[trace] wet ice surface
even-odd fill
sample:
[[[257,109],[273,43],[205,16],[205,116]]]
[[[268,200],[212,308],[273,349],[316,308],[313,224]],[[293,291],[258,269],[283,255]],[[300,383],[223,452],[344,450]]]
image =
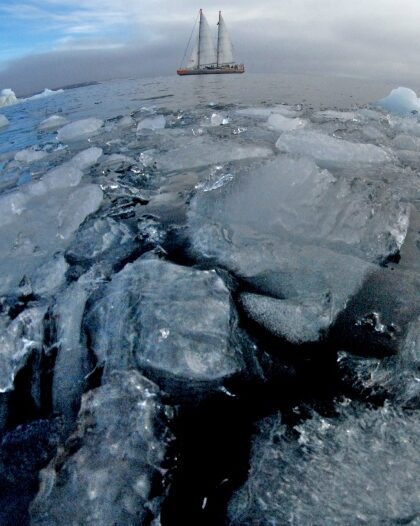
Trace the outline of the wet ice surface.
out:
[[[413,444],[418,432],[413,416],[419,408],[420,226],[420,123],[416,114],[393,115],[378,107],[320,108],[303,104],[212,102],[178,105],[168,99],[147,101],[135,99],[88,107],[84,91],[74,90],[69,107],[59,101],[65,94],[6,107],[8,124],[2,128],[0,195],[0,359],[0,459],[15,442],[29,455],[25,470],[6,465],[3,484],[13,496],[22,479],[29,479],[24,499],[8,497],[10,521],[16,512],[28,524],[28,502],[35,496],[37,471],[44,467],[39,494],[31,508],[32,524],[149,524],[206,523],[259,524],[378,523],[391,520],[415,524],[419,513],[413,491],[417,457]],[[253,437],[233,429],[232,421],[244,428],[281,408],[286,413],[282,422],[275,416]],[[325,419],[310,410],[323,405],[339,407]],[[351,411],[338,405],[343,394],[359,401]],[[387,475],[394,456],[396,485],[387,484]],[[252,447],[248,482],[245,456],[249,442]],[[40,447],[31,453],[34,436],[40,436]],[[226,508],[233,490],[244,483],[242,488]],[[267,485],[265,461],[272,471]],[[354,507],[358,521],[348,519]],[[75,499],[77,510],[65,504]],[[247,491],[256,498],[248,502]]]

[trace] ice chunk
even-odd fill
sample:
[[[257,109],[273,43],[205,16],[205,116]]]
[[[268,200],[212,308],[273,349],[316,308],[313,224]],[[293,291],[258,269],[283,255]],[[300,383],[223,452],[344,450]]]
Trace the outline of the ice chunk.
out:
[[[43,158],[47,155],[47,152],[40,150],[29,149],[25,149],[20,151],[15,154],[15,160],[18,161],[26,163],[31,163],[39,160]]]
[[[218,113],[213,113],[211,116],[210,120],[211,126],[216,126],[225,125],[229,123],[229,118]]]
[[[419,379],[420,361],[420,318],[418,318],[410,324],[397,354],[380,359],[351,355],[345,352],[339,353],[338,363],[347,381],[353,389],[362,394],[377,395],[388,398],[404,407],[420,409],[420,383]]]
[[[30,279],[32,290],[35,295],[42,296],[51,294],[61,287],[66,281],[65,276],[68,266],[63,256],[57,253],[52,259],[48,260],[45,264],[40,266],[31,276]]]
[[[9,123],[9,121],[5,115],[0,114],[0,128],[6,127]]]
[[[346,309],[337,321],[333,336],[337,341],[339,348],[370,356],[379,356],[395,354],[399,353],[405,344],[405,335],[410,325],[420,314],[420,298],[418,292],[420,288],[420,273],[411,271],[401,270],[397,267],[392,269],[384,268],[379,269],[366,280],[363,288],[349,302]]]
[[[420,152],[420,137],[413,136],[406,134],[399,134],[392,140],[393,147],[398,149],[405,150],[411,150],[416,152]]]
[[[14,380],[17,373],[26,363],[33,352],[41,352],[42,350],[44,332],[42,323],[46,312],[46,306],[28,308],[11,321],[4,315],[0,320],[2,327],[0,335],[0,394],[14,389]]]
[[[3,89],[0,93],[0,107],[15,104],[19,101],[18,100],[14,92],[10,89]]]
[[[418,112],[420,109],[420,101],[417,97],[416,93],[411,89],[404,87],[399,87],[392,90],[388,96],[376,102],[376,105],[390,112],[398,114],[405,115],[414,112]]]
[[[351,121],[356,122],[361,119],[355,112],[351,112],[330,110],[326,110],[324,111],[318,111],[313,114],[312,119],[316,122],[321,122],[336,121],[336,120],[344,122]]]
[[[141,258],[134,263],[126,265],[105,288],[102,297],[94,302],[85,322],[92,343],[92,347],[99,361],[106,361],[108,370],[130,366],[134,357],[139,367],[158,380],[169,393],[178,394],[180,389],[192,390],[195,386],[207,389],[242,371],[244,364],[238,343],[234,336],[236,320],[229,293],[223,282],[214,271],[199,271],[155,259]]]
[[[39,493],[31,506],[31,525],[36,526],[45,526],[53,524],[57,526],[98,524],[105,526],[125,525],[129,526],[150,524],[159,521],[161,501],[167,490],[162,476],[170,464],[168,449],[174,437],[167,426],[171,417],[170,409],[160,403],[158,387],[135,371],[113,372],[106,384],[84,395],[81,409],[79,414],[77,431],[68,443],[68,448],[54,460],[41,473],[41,481]],[[77,441],[78,447],[70,446]]]
[[[58,349],[54,369],[52,391],[52,404],[55,412],[63,416],[66,431],[70,430],[75,420],[79,407],[81,397],[85,387],[85,378],[92,368],[89,359],[86,345],[81,330],[83,316],[87,299],[95,285],[92,272],[83,275],[77,282],[71,284],[64,293],[60,295],[52,313],[55,325],[56,343]]]
[[[135,125],[135,123],[134,119],[130,116],[129,116],[120,117],[122,118],[117,121],[117,126],[122,127],[120,128],[130,127]]]
[[[296,160],[279,157],[263,166],[257,173],[245,173],[225,185],[208,192],[198,192],[191,202],[189,214],[189,236],[194,257],[228,269],[250,285],[259,294],[291,302],[279,304],[277,319],[273,302],[263,298],[247,304],[250,316],[275,333],[293,341],[318,339],[359,290],[375,267],[370,264],[385,260],[400,249],[407,233],[410,209],[380,181],[367,185],[363,179],[349,181],[344,177],[337,179],[308,160]],[[301,323],[301,337],[295,328],[299,318]]]
[[[62,116],[58,115],[52,115],[46,119],[41,122],[39,126],[39,130],[46,131],[55,130],[67,124],[69,120]]]
[[[142,120],[138,123],[137,129],[137,133],[141,133],[145,130],[156,130],[165,128],[166,122],[165,118],[162,114],[154,117],[147,117]]]
[[[299,129],[305,127],[307,123],[305,120],[298,118],[292,118],[286,117],[280,114],[274,113],[269,116],[267,123],[269,128],[278,131],[286,131]]]
[[[75,234],[65,254],[67,261],[74,265],[78,265],[85,269],[96,263],[101,264],[102,268],[109,265],[110,269],[119,268],[129,259],[135,255],[139,250],[140,246],[135,234],[126,224],[116,221],[108,217],[106,218],[96,218],[86,221],[83,225]]]
[[[92,166],[97,163],[98,159],[102,156],[103,152],[102,148],[95,147],[91,147],[87,149],[80,152],[73,157],[69,163],[80,170],[84,170]]]
[[[200,211],[194,207],[200,217],[207,212],[213,220],[235,226],[245,224],[261,233],[270,234],[285,240],[295,239],[309,244],[318,243],[326,247],[373,261],[381,260],[398,251],[404,241],[409,222],[410,207],[400,202],[397,195],[380,181],[367,185],[365,180],[354,178],[349,181],[345,178],[336,179],[328,170],[320,170],[312,161],[305,159],[297,160],[279,157],[267,163],[255,174],[245,174],[216,196],[197,195]]]
[[[418,447],[420,428],[419,412],[405,413],[391,407],[370,409],[351,407],[338,407],[338,417],[326,418],[316,415],[295,428],[296,438],[282,425],[280,416],[269,417],[260,424],[260,431],[254,439],[248,480],[230,502],[227,525],[236,526],[247,524],[294,525],[392,524],[415,522],[418,515],[418,487],[416,476],[420,459]]]
[[[174,149],[156,157],[157,167],[166,170],[178,170],[202,167],[218,163],[220,164],[232,161],[237,161],[242,159],[265,158],[273,155],[273,151],[269,148],[265,146],[255,145],[248,145],[231,141],[218,141],[204,136],[188,139],[184,139],[180,145]]]
[[[278,337],[283,338],[294,344],[299,344],[318,341],[331,322],[331,309],[328,296],[315,295],[314,297],[308,297],[300,302],[284,300],[251,293],[243,293],[240,298],[241,303],[248,316],[271,333]]]
[[[295,155],[307,156],[313,158],[318,165],[322,167],[330,168],[346,166],[353,166],[363,164],[380,164],[392,161],[391,154],[379,147],[371,144],[359,143],[354,143],[332,137],[318,131],[297,130],[283,133],[275,144],[279,151]]]
[[[12,292],[25,275],[31,275],[34,270],[51,258],[53,254],[67,246],[70,238],[73,233],[89,214],[97,210],[102,201],[102,192],[97,185],[84,185],[73,189],[68,187],[68,180],[64,189],[60,184],[62,179],[58,176],[64,175],[53,171],[53,176],[46,183],[40,181],[21,190],[2,195],[0,201],[0,293]],[[79,178],[82,173],[73,168],[72,176]]]
[[[82,119],[68,124],[59,129],[57,136],[58,140],[62,142],[69,142],[87,139],[89,137],[96,134],[103,125],[104,124],[102,120],[97,118],[88,118],[86,119]]]

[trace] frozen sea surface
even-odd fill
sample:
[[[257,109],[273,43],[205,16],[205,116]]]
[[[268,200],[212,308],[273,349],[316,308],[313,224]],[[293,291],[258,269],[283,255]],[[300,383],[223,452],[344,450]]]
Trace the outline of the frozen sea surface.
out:
[[[417,448],[420,372],[420,124],[417,94],[406,89],[362,83],[352,80],[308,77],[246,75],[114,81],[15,101],[1,109],[0,126],[0,464],[0,524],[6,524],[154,524],[297,524],[419,524]],[[67,504],[77,499],[77,510]]]

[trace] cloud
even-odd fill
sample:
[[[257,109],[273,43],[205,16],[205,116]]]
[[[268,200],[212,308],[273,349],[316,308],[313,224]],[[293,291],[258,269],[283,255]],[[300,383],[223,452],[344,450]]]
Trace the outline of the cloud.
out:
[[[232,36],[239,59],[245,61],[248,71],[310,73],[383,79],[398,83],[405,81],[415,84],[420,82],[418,63],[420,44],[417,39],[420,4],[417,0],[354,0],[350,2],[335,0],[262,0],[257,4],[248,0],[231,0],[223,12]],[[36,54],[13,61],[0,74],[0,86],[9,86],[20,91],[32,91],[46,87],[54,88],[69,83],[125,76],[146,76],[158,74],[173,74],[183,53],[198,7],[203,7],[211,25],[215,28],[218,10],[210,0],[202,1],[200,6],[193,0],[84,0],[83,4],[65,0],[29,0],[25,3],[2,5],[0,10],[13,20],[33,24],[37,31],[51,36],[48,48],[54,52]]]

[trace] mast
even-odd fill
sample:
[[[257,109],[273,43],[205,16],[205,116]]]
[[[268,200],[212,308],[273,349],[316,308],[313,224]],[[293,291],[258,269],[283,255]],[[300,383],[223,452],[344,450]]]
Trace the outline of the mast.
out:
[[[219,67],[219,61],[220,43],[220,27],[221,15],[221,11],[219,11],[218,27],[217,46],[217,58],[216,67]]]
[[[199,25],[198,42],[198,47],[197,62],[198,60],[197,67],[199,70],[200,66],[200,49],[201,39],[202,21],[202,10],[201,8],[199,13],[200,15]]]

